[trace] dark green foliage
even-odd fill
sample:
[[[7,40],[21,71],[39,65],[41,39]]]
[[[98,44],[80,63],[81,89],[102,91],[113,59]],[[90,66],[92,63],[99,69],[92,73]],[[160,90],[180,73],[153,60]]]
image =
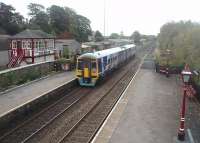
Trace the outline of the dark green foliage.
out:
[[[62,7],[54,5],[48,8],[46,12],[44,11],[43,6],[35,4],[30,4],[33,6],[29,6],[29,8],[31,12],[29,13],[32,15],[32,19],[31,17],[29,28],[34,29],[41,29],[46,32],[48,33],[52,33],[56,35],[58,35],[64,32],[69,32],[73,34],[77,41],[82,42],[88,41],[88,36],[92,34],[91,33],[90,20],[85,17],[81,15],[76,14],[76,12],[70,8],[66,7]],[[37,9],[37,12],[34,10]],[[34,8],[31,7],[34,6]]]
[[[28,70],[24,72],[23,73],[23,74],[18,73],[20,72],[9,72],[2,75],[1,76],[0,78],[3,80],[0,82],[0,88],[7,88],[11,86],[18,85],[25,83],[29,81],[31,81],[41,77],[40,73],[36,70]]]
[[[97,41],[103,41],[104,39],[104,38],[101,33],[97,30],[95,33],[95,41],[99,42]]]
[[[63,57],[67,59],[69,58],[69,49],[68,48],[64,48],[63,51]]]
[[[117,33],[111,33],[110,38],[112,39],[116,39],[120,38],[120,35]]]
[[[16,12],[15,13],[15,9],[12,6],[8,5],[5,4],[0,2],[0,26],[1,30],[0,31],[2,31],[4,35],[5,34],[9,34],[13,35],[19,32],[24,29],[24,24],[25,24],[23,16]]]
[[[29,27],[32,29],[41,29],[45,32],[50,33],[51,31],[51,29],[49,23],[49,17],[46,13],[41,11],[42,12],[40,12],[31,19],[29,23],[30,23]]]
[[[32,17],[29,21],[24,19],[23,16],[18,13],[16,13],[14,8],[11,6],[0,2],[0,34],[9,34],[13,35],[27,28],[32,29],[40,29],[44,31],[45,32],[50,33],[56,35],[58,35],[64,32],[70,32],[79,42],[83,42],[88,41],[88,36],[91,35],[92,31],[90,25],[90,20],[83,16],[78,14],[73,10],[70,8],[53,5],[46,10],[45,7],[39,4],[33,3],[28,4],[29,14]]]
[[[80,42],[83,42],[88,41],[88,36],[91,35],[92,31],[90,25],[90,20],[85,17],[81,15],[76,15],[76,22],[77,20],[76,27],[76,31],[75,35],[76,39]]]
[[[27,68],[14,71],[11,71],[0,75],[0,91],[3,90],[4,90],[13,86],[20,85],[30,81],[32,81],[36,79],[40,78],[49,74],[54,71],[53,63],[49,64],[44,64],[36,66],[30,67]]]
[[[63,7],[59,7],[59,6],[54,5],[52,6],[48,9],[48,10],[50,21],[51,26],[54,33],[58,34],[62,33],[66,31],[69,31],[69,18],[65,11]]]
[[[191,67],[198,69],[200,69],[200,24],[196,23],[193,23],[189,21],[185,22],[183,21],[179,21],[181,22],[171,22],[166,24],[161,27],[159,37],[158,35],[159,45],[159,49],[162,50],[168,49],[172,51],[173,55],[173,57],[169,59],[173,65],[183,65],[184,63],[188,63],[190,66]]]
[[[137,31],[135,31],[131,36],[130,38],[133,39],[135,44],[138,45],[140,44],[141,36],[141,34]]]
[[[30,12],[28,14],[32,17],[33,17],[39,14],[40,12],[44,12],[45,8],[43,5],[38,4],[34,3],[30,3],[28,6],[28,8]]]

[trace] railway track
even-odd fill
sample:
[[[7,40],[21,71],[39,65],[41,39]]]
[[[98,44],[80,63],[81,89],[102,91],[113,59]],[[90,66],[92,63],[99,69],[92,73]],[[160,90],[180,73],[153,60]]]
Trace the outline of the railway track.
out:
[[[81,118],[65,135],[59,142],[60,143],[76,143],[89,143],[93,138],[100,127],[103,123],[107,116],[110,112],[120,97],[124,90],[128,84],[130,82],[131,78],[134,74],[130,72],[133,72],[134,71],[129,71],[120,79],[118,83],[114,86],[98,101],[96,105]]]
[[[51,126],[45,130],[44,130],[37,135],[32,138],[32,139],[28,141],[32,143],[39,142],[52,142],[52,143],[56,142],[60,142],[64,137],[67,134],[71,133],[74,129],[85,116],[95,107],[105,96],[106,95],[110,92],[112,87],[114,87],[121,79],[127,72],[123,70],[125,69],[119,69],[122,71],[115,74],[114,78],[109,79],[108,81],[101,86],[94,88],[96,89],[92,92],[90,94],[88,99],[84,98],[85,99],[81,101],[83,102],[77,106],[71,114],[72,114],[72,118],[65,116],[65,118],[61,118],[51,124]],[[135,62],[123,68],[132,67],[137,63]],[[120,76],[120,80],[119,79]]]
[[[65,96],[56,102],[40,112],[33,117],[14,129],[4,135],[0,137],[0,142],[4,143],[21,142],[56,142],[89,142],[95,134],[98,129],[120,96],[122,92],[126,87],[137,68],[139,62],[138,58],[130,63],[123,67],[113,74],[111,78],[102,85],[97,86],[95,89],[89,88],[83,88],[77,87],[77,89],[72,91],[68,96]]]
[[[41,130],[47,126],[61,114],[65,112],[68,109],[75,104],[82,98],[88,94],[92,89],[85,89],[78,87],[78,88],[74,90],[66,96],[63,97],[56,102],[51,105],[35,115],[31,118],[21,124],[12,130],[0,137],[0,142],[4,143],[5,142],[9,143],[14,142],[24,142],[36,134]]]

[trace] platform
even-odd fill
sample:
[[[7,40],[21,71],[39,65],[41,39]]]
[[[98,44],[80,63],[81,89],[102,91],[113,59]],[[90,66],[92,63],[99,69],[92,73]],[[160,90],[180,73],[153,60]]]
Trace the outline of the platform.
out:
[[[163,75],[157,73],[152,69],[140,69],[140,70],[132,81],[128,88],[119,101],[110,115],[105,122],[103,126],[97,134],[92,143],[173,143],[174,139],[177,135],[178,126],[179,120],[180,92],[179,84],[178,79],[174,76],[167,78]]]
[[[69,71],[69,72],[58,73],[47,77],[47,78],[42,79],[20,87],[12,90],[3,94],[0,94],[0,117],[4,115],[10,111],[22,105],[35,99],[60,85],[61,85],[75,78],[75,76],[74,72]]]

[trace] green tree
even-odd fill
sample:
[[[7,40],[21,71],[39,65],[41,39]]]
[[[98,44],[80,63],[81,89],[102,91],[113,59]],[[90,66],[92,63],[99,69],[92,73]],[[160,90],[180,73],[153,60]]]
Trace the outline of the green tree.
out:
[[[109,38],[113,39],[117,39],[121,37],[120,36],[118,33],[111,33],[111,34]]]
[[[100,31],[97,30],[95,33],[95,34],[94,38],[95,36],[95,41],[103,41],[104,39],[104,38],[100,32]]]
[[[3,3],[0,3],[0,26],[2,30],[0,30],[5,32],[5,34],[11,34],[11,35],[15,34],[23,29],[24,27],[25,22],[24,21],[24,17],[18,13],[14,11],[16,10],[10,5],[7,5]]]
[[[90,26],[90,22],[91,23],[89,19],[81,15],[76,15],[77,28],[76,39],[80,42],[84,42],[88,41],[88,36],[91,35],[92,31]]]
[[[30,3],[28,6],[28,8],[30,12],[27,14],[33,17],[40,13],[40,12],[44,12],[45,11],[45,7],[42,5],[34,3]]]
[[[176,65],[181,65],[185,63],[187,63],[191,66],[199,69],[200,67],[199,60],[200,62],[199,52],[200,54],[200,24],[196,23],[193,23],[189,21],[183,22],[185,21],[182,21],[178,22],[173,22],[167,23],[162,26],[160,30],[160,33],[158,37],[159,45],[159,49],[162,50],[170,49],[173,52],[174,58],[170,59],[173,64]]]
[[[31,17],[30,21],[29,22],[29,28],[32,29],[40,29],[48,33],[51,33],[51,29],[49,23],[49,16],[45,11],[45,7],[42,5],[34,3],[30,3],[28,6],[29,12],[30,10],[29,14]]]
[[[72,9],[68,7],[62,7],[54,5],[53,5],[46,10],[48,11],[44,11],[44,6],[31,3],[28,7],[30,11],[29,14],[33,17],[30,19],[30,23],[29,27],[33,29],[41,29],[46,32],[56,34],[54,35],[58,35],[64,32],[68,32],[70,33],[80,42],[88,41],[88,36],[92,34],[91,33],[90,20],[85,17],[81,15],[79,15]]]
[[[66,10],[62,7],[54,5],[52,5],[48,10],[48,12],[49,14],[51,27],[53,32],[57,34],[60,34],[66,31],[70,32],[69,31],[69,18],[65,11]]]
[[[69,32],[75,35],[77,34],[77,25],[78,27],[77,22],[76,15],[77,15],[75,11],[72,9],[68,7],[65,7],[64,9],[67,16],[69,20]]]
[[[29,22],[31,30],[32,29],[40,29],[48,33],[51,33],[51,28],[49,22],[49,16],[44,12],[39,12],[38,14],[31,19],[30,20]]]
[[[141,34],[137,31],[135,31],[131,36],[130,38],[133,39],[135,44],[140,44]]]

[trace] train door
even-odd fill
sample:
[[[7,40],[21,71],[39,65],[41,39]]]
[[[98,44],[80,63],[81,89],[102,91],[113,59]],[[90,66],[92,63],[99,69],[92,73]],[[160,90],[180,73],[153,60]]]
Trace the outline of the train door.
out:
[[[89,79],[91,76],[91,65],[89,60],[85,60],[83,64],[83,77]]]
[[[108,69],[106,69],[107,63],[107,56],[103,57],[103,67],[104,71]]]
[[[96,76],[97,78],[98,73],[97,64],[97,60],[95,59],[96,60],[92,60],[91,63],[91,76],[95,78]]]

